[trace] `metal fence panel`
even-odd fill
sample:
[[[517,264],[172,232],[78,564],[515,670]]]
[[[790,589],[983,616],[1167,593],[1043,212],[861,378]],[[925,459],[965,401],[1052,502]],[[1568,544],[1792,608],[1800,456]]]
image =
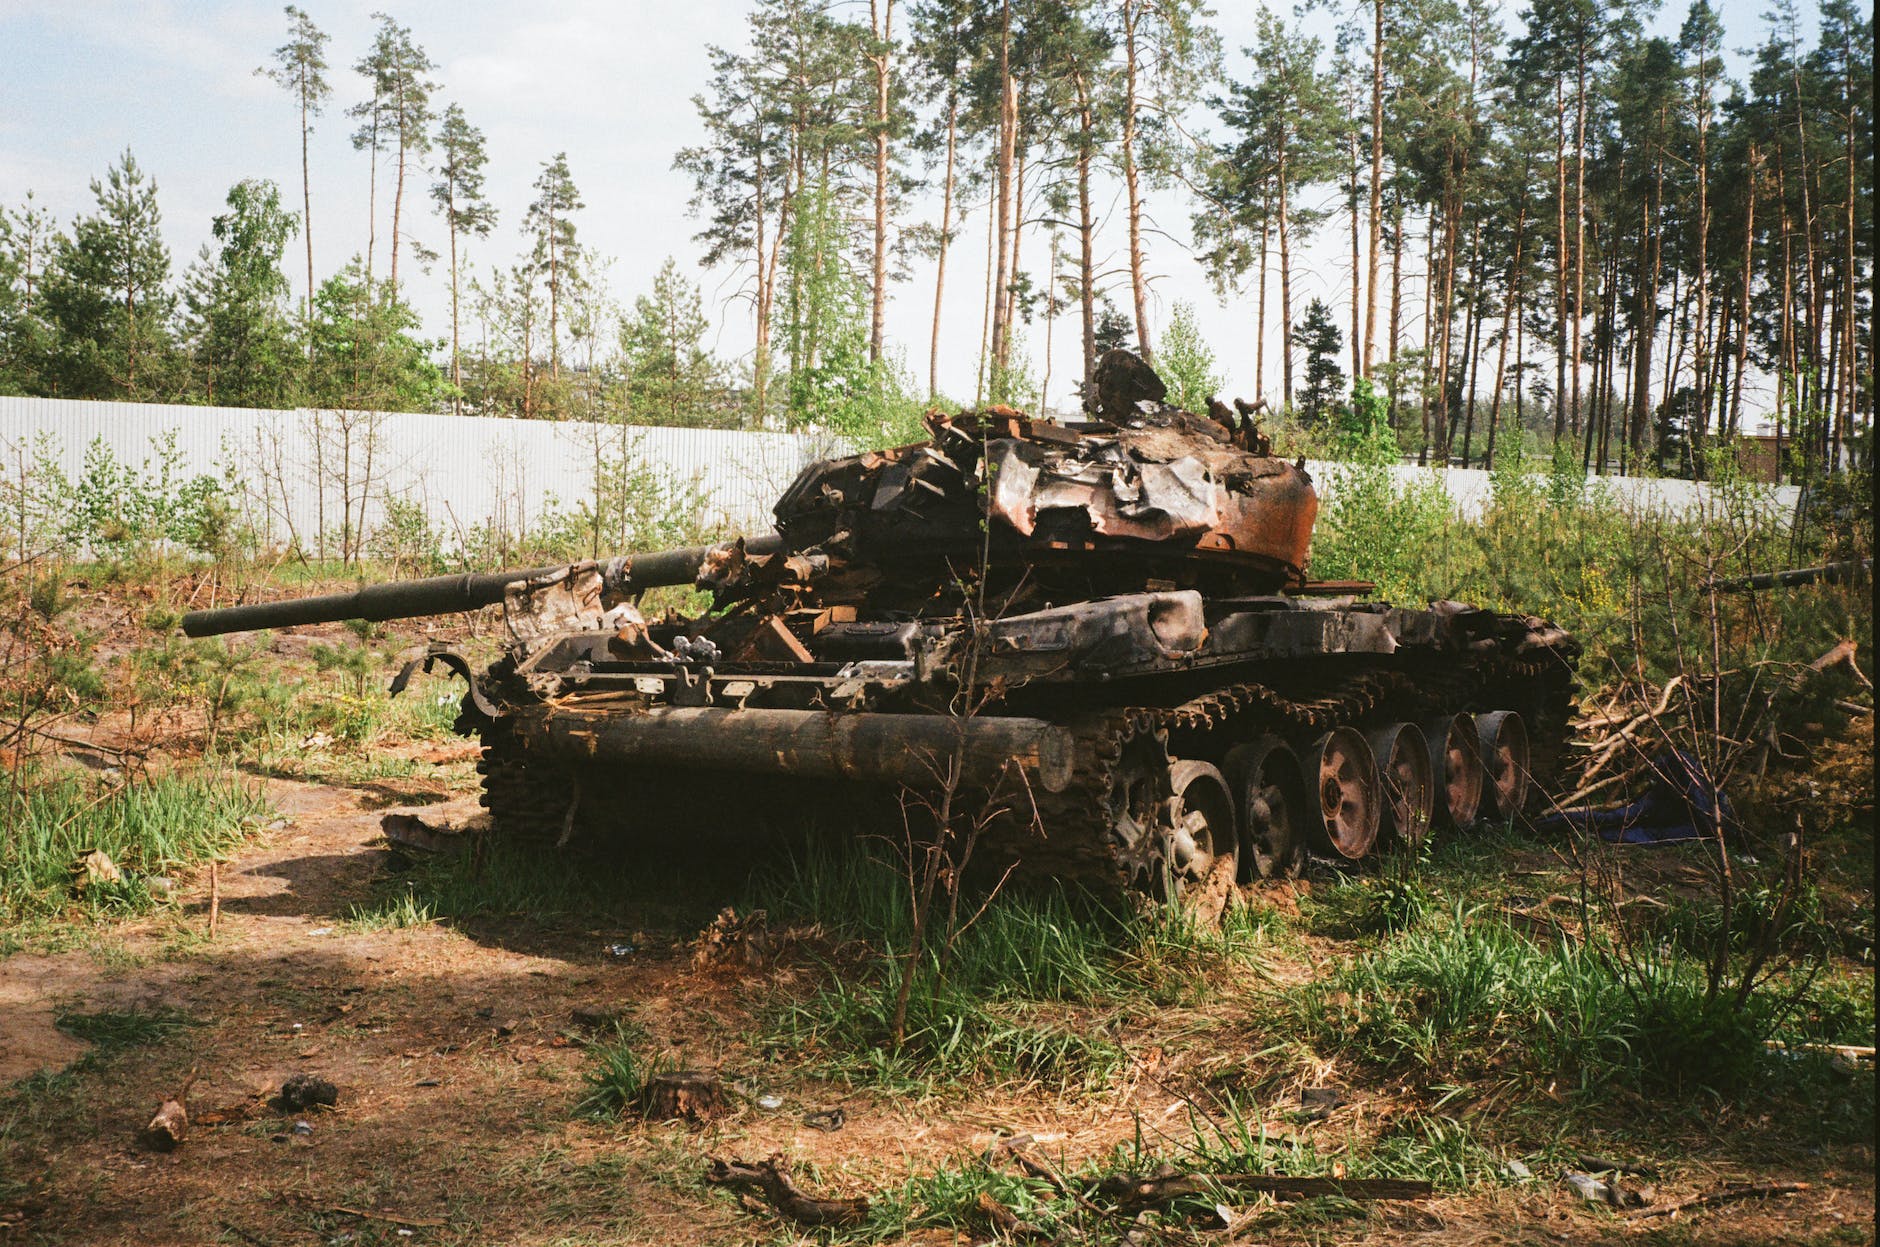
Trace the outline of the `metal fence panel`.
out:
[[[261,504],[275,541],[335,530],[347,502],[357,500],[366,530],[380,522],[391,499],[413,504],[445,534],[460,540],[478,524],[513,533],[528,529],[550,509],[593,500],[596,465],[629,456],[669,488],[697,501],[708,522],[744,531],[769,528],[770,506],[805,464],[839,449],[829,435],[658,427],[639,428],[416,413],[356,413],[306,409],[268,410],[0,396],[0,479],[13,479],[30,464],[39,438],[69,480],[78,478],[94,440],[125,464],[155,466],[156,450],[171,438],[181,471],[231,477]],[[1618,500],[1654,510],[1682,511],[1702,502],[1710,487],[1683,480],[1608,477],[1591,487],[1609,489]],[[1489,472],[1393,466],[1400,483],[1436,475],[1461,514],[1478,515],[1490,496]],[[1311,463],[1323,500],[1339,488],[1340,464]],[[1766,486],[1759,495],[1767,506],[1793,509],[1797,490]]]

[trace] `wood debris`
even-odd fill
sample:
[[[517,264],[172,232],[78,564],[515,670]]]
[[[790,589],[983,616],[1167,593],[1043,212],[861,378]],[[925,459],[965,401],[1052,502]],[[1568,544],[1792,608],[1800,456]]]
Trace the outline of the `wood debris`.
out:
[[[758,1164],[712,1158],[706,1177],[707,1184],[758,1191],[781,1215],[798,1224],[809,1226],[845,1226],[858,1224],[868,1215],[871,1205],[867,1197],[825,1198],[810,1196],[797,1187],[791,1178],[788,1163],[781,1154],[775,1154]]]

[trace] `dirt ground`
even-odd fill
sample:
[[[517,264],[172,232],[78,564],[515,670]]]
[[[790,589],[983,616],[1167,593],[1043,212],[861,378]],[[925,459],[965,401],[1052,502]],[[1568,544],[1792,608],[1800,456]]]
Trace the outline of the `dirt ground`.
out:
[[[45,1244],[682,1244],[796,1240],[779,1222],[700,1182],[708,1157],[791,1156],[822,1189],[851,1194],[897,1186],[910,1174],[982,1153],[1001,1133],[1026,1132],[1071,1162],[1172,1125],[1187,1107],[1155,1077],[1153,1050],[1106,1094],[1063,1099],[1005,1088],[920,1104],[809,1080],[748,1047],[753,1004],[817,971],[807,963],[739,974],[695,972],[685,946],[697,929],[588,929],[531,923],[368,929],[346,921],[352,905],[380,896],[390,862],[372,793],[272,780],[269,795],[285,821],[221,867],[219,930],[207,938],[208,873],[184,881],[178,900],[155,915],[104,929],[63,952],[26,951],[0,960],[0,1083],[17,1085],[0,1100],[0,1242]],[[1861,1156],[1796,1154],[1778,1174],[1692,1160],[1662,1185],[1667,1199],[1732,1180],[1807,1180],[1806,1193],[1638,1223],[1583,1205],[1552,1176],[1413,1204],[1384,1205],[1365,1219],[1242,1235],[1197,1229],[1203,1242],[1870,1242],[1874,1223],[1872,1150]],[[783,1107],[767,1112],[747,1103],[713,1126],[598,1122],[575,1113],[589,1061],[575,1011],[628,1007],[659,1040],[750,1091],[781,1094]],[[62,1012],[175,1008],[193,1021],[159,1042],[93,1054],[53,1022]],[[135,1137],[163,1097],[186,1085],[194,1127],[185,1145],[167,1155],[140,1148]],[[340,1088],[335,1110],[281,1114],[266,1102],[286,1078],[318,1073]],[[1363,1094],[1315,1130],[1333,1144],[1365,1111]],[[806,1127],[804,1112],[842,1107],[848,1123],[836,1134]],[[917,1242],[984,1241],[932,1231]]]

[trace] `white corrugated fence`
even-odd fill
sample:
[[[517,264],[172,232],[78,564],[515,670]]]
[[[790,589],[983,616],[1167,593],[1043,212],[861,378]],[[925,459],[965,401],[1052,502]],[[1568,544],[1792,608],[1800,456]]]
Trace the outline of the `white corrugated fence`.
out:
[[[458,540],[477,526],[513,533],[526,530],[553,507],[570,508],[596,497],[597,470],[628,461],[696,505],[701,520],[724,529],[767,530],[771,505],[803,466],[838,449],[828,435],[565,423],[413,413],[365,413],[307,409],[268,410],[0,396],[0,480],[19,480],[40,453],[70,480],[79,478],[94,442],[133,468],[171,448],[180,475],[206,474],[233,480],[260,507],[271,539],[306,541],[356,515],[354,531],[371,530],[394,501],[416,508],[438,529]],[[1704,497],[1708,486],[1688,481],[1621,477],[1600,482],[1620,499],[1653,509],[1684,510]],[[1403,481],[1436,476],[1463,514],[1477,513],[1489,496],[1490,474],[1480,470],[1403,468],[1391,469]],[[1339,465],[1309,464],[1323,497],[1336,491]],[[1778,487],[1764,493],[1768,505],[1792,509],[1795,487]]]

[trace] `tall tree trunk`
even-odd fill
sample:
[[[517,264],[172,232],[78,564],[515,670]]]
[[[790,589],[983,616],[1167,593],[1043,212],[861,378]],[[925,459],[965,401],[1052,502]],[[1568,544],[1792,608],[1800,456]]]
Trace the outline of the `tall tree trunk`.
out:
[[[1748,159],[1745,229],[1742,262],[1743,275],[1740,312],[1736,334],[1735,386],[1730,400],[1728,435],[1734,438],[1740,432],[1742,395],[1748,341],[1754,269],[1753,262],[1754,225],[1760,162],[1757,147],[1752,143],[1749,148]],[[1778,455],[1778,477],[1780,477],[1780,460]]]
[[[391,240],[390,271],[389,278],[394,299],[398,298],[398,270],[402,203],[408,147],[406,112],[402,80],[396,102],[399,110],[398,144]]]
[[[998,195],[996,190],[988,195],[987,212],[987,244],[985,293],[982,311],[982,331],[975,405],[982,405],[986,399],[989,367],[993,309],[996,302],[995,295],[998,283],[998,275],[995,266],[995,243],[1003,237],[998,224]]]
[[[1137,24],[1142,0],[1123,0],[1122,10],[1125,53],[1125,97],[1122,118],[1121,142],[1127,203],[1130,272],[1139,351],[1144,360],[1152,364],[1154,360],[1147,311],[1147,294],[1141,234],[1142,204],[1135,150],[1137,137],[1138,80]],[[1285,248],[1284,210],[1282,206],[1282,254]],[[1290,357],[1288,353],[1288,387],[1287,400],[1290,404]]]
[[[947,100],[947,124],[943,182],[943,206],[936,267],[936,280],[930,342],[929,397],[938,396],[938,356],[942,306],[948,249],[952,231],[952,209],[954,185],[958,105],[957,89],[949,85]]]
[[[992,286],[990,391],[996,401],[1004,401],[1006,343],[1009,336],[1007,286],[1011,279],[1009,268],[1009,232],[1011,225],[1012,187],[1016,153],[1016,84],[1010,66],[1010,40],[1011,0],[1005,0],[1002,9],[1002,26],[999,59],[1000,104],[996,178],[996,261]]]
[[[1287,149],[1283,137],[1279,146],[1277,166],[1278,224],[1281,286],[1283,403],[1289,411],[1292,405],[1293,381],[1290,258]]]
[[[879,363],[883,345],[887,271],[889,138],[893,0],[870,0],[871,31],[875,34],[877,45],[871,58],[875,69],[874,164],[874,214],[873,281],[870,328],[870,363]]]
[[[1260,225],[1258,292],[1256,306],[1256,398],[1264,398],[1264,363],[1266,331],[1268,272],[1269,266],[1269,240],[1271,225],[1271,202],[1269,193],[1266,199]]]
[[[1433,348],[1436,309],[1435,294],[1439,284],[1439,254],[1437,248],[1437,223],[1440,209],[1432,205],[1426,224],[1423,325],[1424,329],[1424,347],[1421,374],[1418,387],[1420,399],[1420,442],[1418,456],[1419,466],[1427,466],[1429,460],[1431,428],[1431,403],[1430,390],[1432,373],[1435,363]]]
[[[453,392],[452,401],[454,414],[462,415],[462,378],[460,361],[459,272],[454,186],[450,190],[446,208],[451,286],[451,365]]]
[[[369,165],[368,202],[368,245],[366,263],[367,299],[371,301],[376,241],[376,180],[379,133],[379,122],[378,109],[375,101],[371,124],[370,140],[368,145]]]
[[[1485,319],[1483,303],[1486,293],[1480,270],[1480,237],[1481,227],[1479,219],[1473,224],[1469,268],[1471,288],[1464,339],[1466,375],[1463,403],[1465,410],[1465,429],[1462,459],[1462,468],[1470,467],[1479,377],[1482,326]]]
[[[1698,109],[1696,123],[1696,178],[1697,182],[1695,299],[1694,380],[1697,412],[1691,423],[1693,465],[1701,465],[1713,394],[1710,383],[1709,292],[1708,235],[1710,224],[1707,147],[1709,123],[1708,41],[1698,48]]]
[[[303,215],[302,222],[305,245],[307,281],[306,299],[304,305],[303,330],[307,336],[307,350],[309,366],[313,363],[312,306],[315,291],[314,262],[310,199],[309,130],[307,69],[303,64],[300,70],[300,97],[303,188]],[[28,300],[27,313],[31,312],[30,299],[31,291],[29,270]]]
[[[1401,202],[1394,202],[1392,212],[1391,249],[1392,254],[1391,287],[1387,350],[1390,378],[1387,421],[1393,430],[1399,429],[1399,408],[1401,380],[1397,370],[1401,329],[1404,223]]]
[[[1569,392],[1567,382],[1568,339],[1567,292],[1569,280],[1570,253],[1567,232],[1567,218],[1564,79],[1556,78],[1556,149],[1555,156],[1557,221],[1556,226],[1556,269],[1555,290],[1556,328],[1556,373],[1554,438],[1557,443],[1568,431],[1568,408]],[[1577,413],[1573,414],[1572,432],[1578,433]]]
[[[1351,327],[1352,377],[1354,381],[1366,374],[1367,366],[1361,341],[1362,337],[1359,198],[1359,182],[1361,167],[1359,161],[1358,136],[1354,121],[1354,127],[1347,132],[1350,170],[1349,203],[1351,235]]]
[[[1575,158],[1576,170],[1575,203],[1576,236],[1574,260],[1574,316],[1572,335],[1571,386],[1575,413],[1581,406],[1582,329],[1583,325],[1586,212],[1585,208],[1586,122],[1588,108],[1586,86],[1586,47],[1583,39],[1578,48],[1576,85],[1576,119]]]
[[[1662,255],[1662,195],[1664,176],[1662,145],[1654,162],[1654,188],[1649,206],[1645,208],[1641,228],[1641,270],[1637,277],[1638,289],[1634,331],[1634,377],[1632,381],[1631,454],[1635,462],[1643,458],[1645,432],[1651,417],[1651,371],[1655,341],[1657,334],[1658,288]],[[1668,389],[1664,399],[1669,402],[1671,395]]]
[[[1366,290],[1366,310],[1361,375],[1370,376],[1374,352],[1377,312],[1377,289],[1379,268],[1383,147],[1383,64],[1385,0],[1373,0],[1374,31],[1371,114],[1371,159],[1369,197],[1369,227]]]
[[[1499,427],[1509,339],[1519,317],[1518,312],[1522,271],[1521,267],[1527,210],[1526,197],[1526,172],[1524,168],[1523,183],[1523,199],[1517,213],[1512,255],[1505,282],[1505,303],[1488,424],[1488,437],[1483,466],[1493,468]],[[1520,362],[1517,355],[1517,376]],[[1517,401],[1517,421],[1520,413]]]
[[[1080,141],[1077,159],[1077,179],[1079,222],[1079,272],[1083,360],[1083,392],[1086,397],[1094,395],[1094,375],[1096,364],[1094,234],[1096,225],[1091,205],[1090,180],[1094,126],[1091,98],[1087,82],[1081,72],[1075,78],[1079,108]]]

